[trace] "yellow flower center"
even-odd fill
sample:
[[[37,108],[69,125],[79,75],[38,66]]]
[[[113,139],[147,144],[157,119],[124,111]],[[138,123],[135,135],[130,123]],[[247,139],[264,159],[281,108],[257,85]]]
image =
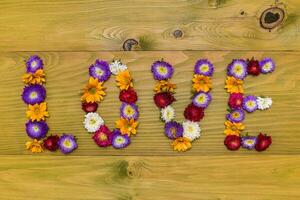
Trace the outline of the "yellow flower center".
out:
[[[104,75],[103,74],[103,71],[101,69],[97,68],[96,69],[96,74],[100,76]]]
[[[232,126],[231,129],[234,131],[238,130],[236,126]]]
[[[37,97],[37,92],[33,92],[30,94],[30,98],[33,99]]]
[[[122,137],[118,137],[116,141],[116,142],[120,144],[123,143],[124,143],[124,139]]]
[[[97,90],[95,87],[92,87],[88,89],[88,92],[91,94],[96,94]]]
[[[209,68],[207,64],[203,64],[200,68],[201,71],[206,72],[210,69]]]
[[[191,126],[188,127],[189,132],[193,132],[193,127]]]
[[[65,147],[71,147],[72,145],[70,141],[69,140],[65,140],[63,144]]]
[[[90,122],[91,126],[92,125],[96,124],[96,120],[95,119],[91,119]]]
[[[126,106],[125,111],[126,115],[130,116],[134,114],[134,109],[130,106]]]
[[[255,104],[251,101],[247,102],[247,104],[248,107],[253,107],[254,105]]]
[[[162,66],[158,67],[158,69],[159,73],[164,74],[168,73],[167,72],[167,69],[165,67]]]
[[[254,141],[252,140],[246,140],[246,142],[245,143],[249,145],[250,145],[254,144]]]
[[[100,133],[99,136],[99,140],[103,141],[107,140],[107,138],[106,134],[102,133]]]
[[[239,74],[240,73],[242,72],[242,67],[240,65],[236,65],[234,69],[235,73]]]
[[[31,65],[33,68],[37,67],[37,62],[35,61],[34,60],[31,64]]]
[[[39,128],[36,124],[34,127],[33,125],[33,129],[35,132],[39,131]]]
[[[39,107],[35,107],[34,109],[34,113],[35,115],[39,115],[40,114],[40,110]]]
[[[238,112],[234,112],[236,113],[233,113],[233,117],[235,118],[239,118],[240,114]]]

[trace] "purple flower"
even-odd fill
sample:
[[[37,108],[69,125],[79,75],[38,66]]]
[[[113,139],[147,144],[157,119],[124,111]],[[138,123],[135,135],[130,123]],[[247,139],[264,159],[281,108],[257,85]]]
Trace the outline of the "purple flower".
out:
[[[111,74],[109,67],[109,64],[107,62],[100,60],[96,60],[95,64],[94,64],[89,67],[89,72],[90,76],[91,76],[97,79],[102,82],[108,80]]]
[[[76,140],[74,136],[70,134],[63,134],[60,138],[58,142],[58,145],[63,154],[68,154],[74,151],[78,146],[76,142]]]
[[[259,62],[259,65],[261,73],[265,74],[268,73],[273,72],[275,68],[275,64],[273,60],[269,58],[265,58]]]
[[[166,62],[162,61],[157,61],[152,64],[151,72],[152,71],[154,79],[158,80],[162,80],[171,78],[173,74],[174,70],[172,65]]]
[[[244,111],[239,109],[231,111],[231,113],[227,114],[226,119],[227,117],[227,121],[228,120],[235,123],[239,123],[243,121],[245,117]]]
[[[257,142],[257,138],[254,136],[244,136],[246,137],[242,137],[241,140],[242,147],[250,150],[255,148],[256,142]]]
[[[231,76],[232,76],[238,79],[244,79],[246,77],[247,73],[247,64],[244,60],[240,59],[235,59],[237,60],[233,60],[231,64],[228,67],[228,75]]]
[[[120,110],[120,115],[122,118],[129,119],[129,120],[132,119],[136,120],[137,119],[139,114],[138,107],[134,104],[128,104],[123,102],[121,105]]]
[[[130,137],[127,135],[122,135],[118,129],[116,129],[113,131],[112,142],[112,146],[117,149],[121,149],[127,147],[130,143]]]
[[[30,73],[28,72],[32,73],[36,72],[39,69],[43,69],[43,65],[44,65],[42,60],[39,56],[35,55],[31,56],[26,62],[27,72]]]
[[[183,129],[182,125],[174,121],[170,121],[172,122],[167,122],[165,125],[165,134],[168,138],[173,139],[175,139],[183,136]]]
[[[194,105],[201,108],[205,108],[208,107],[209,104],[212,99],[211,95],[208,93],[202,92],[197,93],[193,98],[192,101]]]
[[[194,70],[195,74],[198,74],[206,76],[212,76],[214,71],[214,68],[211,62],[210,62],[206,59],[201,59],[197,61],[195,65]]]
[[[32,105],[38,103],[38,104],[44,101],[46,97],[46,92],[45,88],[41,85],[37,84],[36,85],[32,85],[24,87],[23,91],[22,96],[23,101],[27,104],[31,104]]]
[[[252,95],[244,97],[243,102],[243,109],[250,113],[255,111],[255,109],[256,111],[258,107],[257,102],[257,98],[254,96],[250,96]]]
[[[27,134],[30,138],[39,140],[40,139],[45,137],[49,129],[48,125],[44,121],[36,122],[28,121],[26,124],[26,130]]]

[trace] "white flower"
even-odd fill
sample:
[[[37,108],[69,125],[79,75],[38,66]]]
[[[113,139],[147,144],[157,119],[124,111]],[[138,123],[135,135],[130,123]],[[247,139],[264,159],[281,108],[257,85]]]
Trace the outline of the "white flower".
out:
[[[270,108],[272,104],[272,99],[268,97],[264,98],[260,97],[257,97],[257,99],[258,109],[263,110]]]
[[[198,123],[197,122],[193,122],[188,120],[186,121],[184,121],[182,125],[183,125],[184,132],[183,133],[183,137],[185,137],[191,140],[192,141],[200,137],[201,128],[200,127]]]
[[[92,112],[89,113],[85,115],[84,125],[87,130],[87,131],[92,133],[97,131],[100,127],[100,126],[104,124],[104,120],[96,113]]]
[[[112,74],[117,75],[119,72],[127,70],[127,66],[126,65],[121,63],[120,61],[116,60],[112,62],[109,66],[110,70]]]
[[[174,108],[169,105],[170,106],[164,107],[166,108],[161,109],[161,119],[165,122],[169,122],[175,118],[175,112]]]

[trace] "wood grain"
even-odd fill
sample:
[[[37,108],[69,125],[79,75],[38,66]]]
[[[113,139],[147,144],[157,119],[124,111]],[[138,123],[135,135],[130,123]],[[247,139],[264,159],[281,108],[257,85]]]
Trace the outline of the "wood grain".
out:
[[[258,154],[254,151],[246,151],[230,152],[226,150],[223,144],[223,126],[228,94],[223,90],[226,73],[226,66],[234,58],[249,58],[253,56],[259,59],[270,57],[275,60],[277,67],[274,73],[257,77],[250,77],[246,79],[245,86],[246,94],[263,95],[272,97],[274,102],[272,109],[265,111],[258,111],[253,114],[247,114],[245,122],[246,130],[250,134],[257,134],[261,131],[272,135],[274,142],[272,146],[265,154],[299,154],[300,131],[299,86],[300,65],[298,61],[300,52],[272,52],[202,51],[173,51],[151,52],[37,52],[44,59],[47,78],[47,100],[51,117],[49,119],[50,133],[73,133],[78,138],[79,148],[73,155],[183,155],[172,151],[170,147],[170,141],[163,134],[163,124],[159,119],[159,112],[153,102],[153,89],[154,82],[149,68],[155,60],[163,58],[173,64],[175,68],[175,72],[173,80],[178,86],[176,97],[177,101],[174,105],[177,112],[177,119],[182,120],[183,109],[190,101],[191,78],[193,73],[193,65],[198,58],[207,58],[213,62],[216,70],[213,79],[213,102],[206,111],[206,116],[201,123],[202,131],[202,138],[194,142],[192,150],[184,155],[207,155]],[[88,67],[97,57],[108,61],[114,58],[120,59],[127,64],[135,80],[135,87],[139,95],[140,123],[137,136],[133,138],[131,145],[124,150],[119,151],[112,148],[100,149],[92,142],[91,135],[86,132],[82,124],[85,115],[81,109],[80,93],[88,78]],[[26,105],[22,102],[20,97],[23,86],[21,77],[25,70],[24,61],[35,52],[22,52],[18,53],[3,53],[0,57],[0,72],[1,76],[0,83],[0,128],[1,132],[0,143],[0,154],[20,155],[31,154],[24,149],[24,144],[28,139],[24,130]],[[112,78],[105,84],[107,88],[107,95],[104,102],[100,104],[100,113],[108,125],[112,128],[119,115],[119,108],[118,91]]]
[[[285,0],[276,5],[285,9],[286,17],[280,26],[270,32],[260,27],[259,19],[262,12],[274,4],[274,0],[181,0],[155,0],[147,1],[133,0],[129,1],[119,0],[110,1],[100,0],[71,0],[67,1],[55,0],[45,0],[41,1],[29,0],[0,0],[0,51],[68,51],[113,50],[122,50],[123,42],[127,39],[136,39],[139,43],[134,50],[299,50],[300,44],[299,28],[300,0]],[[181,30],[184,34],[179,38],[174,37],[174,30]]]

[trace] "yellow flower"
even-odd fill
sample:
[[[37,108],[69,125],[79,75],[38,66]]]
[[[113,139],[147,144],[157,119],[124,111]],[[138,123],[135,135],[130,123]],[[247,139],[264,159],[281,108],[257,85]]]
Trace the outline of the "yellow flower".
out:
[[[46,82],[45,78],[45,74],[43,70],[41,69],[38,70],[34,73],[27,73],[22,76],[23,82],[27,84],[42,84]]]
[[[243,90],[243,81],[239,79],[237,79],[231,76],[228,76],[226,82],[225,89],[227,89],[227,92],[232,93],[241,93],[245,92]]]
[[[239,136],[242,131],[244,130],[245,126],[241,123],[234,123],[227,120],[225,123],[224,122],[226,128],[225,129],[224,133],[227,135],[235,135]]]
[[[81,101],[86,101],[84,102],[91,103],[98,102],[102,101],[105,95],[105,91],[104,93],[105,88],[101,85],[103,85],[103,82],[99,82],[98,79],[91,77],[90,77],[87,85],[84,90],[84,92],[81,98]]]
[[[40,153],[44,151],[43,148],[43,142],[42,140],[38,141],[37,139],[32,140],[34,141],[30,141],[26,142],[26,149],[31,151],[33,153]]]
[[[193,84],[193,89],[198,92],[203,91],[203,92],[207,92],[211,89],[212,85],[210,78],[210,77],[202,75],[195,74],[192,80]]]
[[[156,86],[155,84],[154,90],[156,93],[163,92],[174,92],[174,89],[176,89],[176,85],[169,82],[170,81],[163,80],[159,80],[161,81],[157,81]]]
[[[45,117],[49,117],[49,115],[47,111],[47,106],[46,102],[41,102],[43,103],[37,104],[37,103],[33,105],[28,105],[28,109],[26,113],[26,116],[32,120],[30,121],[36,121],[34,120],[38,121],[45,120]]]
[[[192,147],[191,142],[188,138],[182,137],[177,138],[176,140],[174,140],[172,144],[173,148],[174,151],[178,151],[181,152],[182,150],[182,152],[186,151]]]
[[[133,84],[132,79],[128,70],[124,70],[126,71],[119,72],[116,77],[117,85],[120,89],[121,90],[126,90],[131,87],[133,87]]]
[[[133,119],[128,120],[123,118],[121,118],[117,121],[116,122],[116,128],[120,129],[122,135],[123,135],[127,134],[128,136],[135,135],[136,135],[137,132],[136,129],[138,125],[138,122]]]

